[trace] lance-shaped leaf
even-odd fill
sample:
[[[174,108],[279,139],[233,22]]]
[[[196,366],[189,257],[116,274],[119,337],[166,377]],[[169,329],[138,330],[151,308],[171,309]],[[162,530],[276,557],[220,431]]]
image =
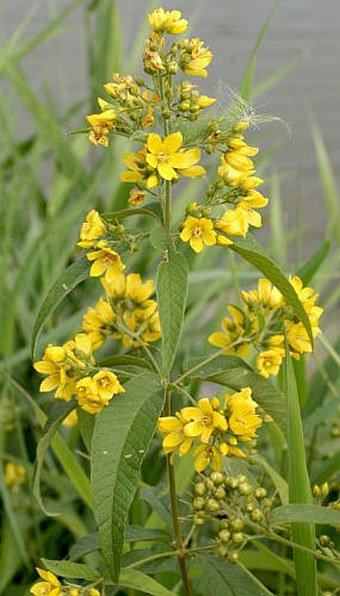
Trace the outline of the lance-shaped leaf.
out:
[[[130,568],[123,568],[120,575],[119,580],[119,586],[125,587],[130,589],[139,591],[142,589],[143,592],[154,596],[170,596],[174,593],[169,590],[154,579],[142,572],[138,570]]]
[[[309,319],[301,303],[295,290],[286,277],[280,268],[266,253],[263,247],[250,236],[244,239],[238,238],[233,238],[234,243],[229,247],[258,269],[270,281],[277,287],[284,296],[288,303],[293,307],[296,314],[306,329],[312,346],[313,346],[313,337]]]
[[[128,382],[125,387],[126,393],[117,395],[103,411],[97,416],[93,435],[92,452],[92,481],[95,516],[98,528],[102,553],[106,561],[110,575],[117,583],[119,576],[125,524],[129,509],[135,494],[142,462],[154,432],[163,404],[163,390],[152,373],[146,373]]]
[[[100,573],[87,565],[68,561],[53,560],[42,558],[42,562],[47,568],[50,571],[56,575],[66,578],[82,579],[90,581],[98,581],[101,577]]]
[[[289,468],[288,472],[289,488],[289,500],[290,504],[296,503],[312,505],[312,498],[306,460],[298,393],[290,354],[286,341],[286,350],[284,368],[284,388],[287,399],[287,422],[288,456]],[[316,596],[318,592],[317,587],[316,560],[311,553],[294,549],[294,561],[296,574],[297,590],[299,596]],[[313,523],[293,522],[292,527],[292,537],[293,541],[311,550],[315,550],[315,527]]]
[[[31,346],[33,360],[37,341],[40,332],[47,319],[51,314],[63,300],[76,286],[87,278],[90,266],[89,262],[85,257],[71,264],[59,277],[54,283],[48,292],[40,307],[33,326]]]
[[[282,524],[294,522],[303,523],[328,524],[333,526],[340,527],[340,511],[329,507],[324,507],[312,504],[290,504],[277,507],[271,511],[269,519],[271,525]]]
[[[214,596],[218,595],[229,596],[245,595],[250,596],[267,596],[272,593],[252,574],[240,564],[233,564],[221,557],[216,557],[206,554],[205,556],[199,555],[197,559],[202,571],[198,579],[201,590],[198,592],[207,596]]]
[[[162,349],[163,371],[164,375],[168,375],[170,371],[175,358],[179,343],[182,330],[187,296],[188,280],[187,264],[185,258],[170,247],[165,251],[163,260],[159,266],[157,274],[157,298],[162,334]]]
[[[266,413],[270,414],[278,425],[283,429],[285,428],[286,406],[286,399],[284,394],[270,381],[262,377],[253,371],[251,367],[240,358],[235,356],[228,356],[220,355],[210,362],[205,363],[201,359],[202,367],[199,359],[192,359],[186,366],[187,369],[195,369],[189,377],[193,379],[197,378],[229,387],[235,391],[239,391],[243,388],[249,386],[252,390],[254,400],[264,409]]]

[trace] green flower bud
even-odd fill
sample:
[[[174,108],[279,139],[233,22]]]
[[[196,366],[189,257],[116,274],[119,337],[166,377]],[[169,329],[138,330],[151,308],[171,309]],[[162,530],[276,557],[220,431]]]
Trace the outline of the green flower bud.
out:
[[[242,530],[244,526],[244,523],[242,519],[240,518],[234,518],[236,519],[232,520],[231,525],[232,529],[236,531]]]
[[[259,500],[260,500],[266,497],[267,496],[267,492],[265,488],[261,487],[259,487],[255,489],[254,494],[255,498]]]
[[[263,519],[263,512],[259,509],[257,508],[250,512],[250,516],[253,521],[256,522],[260,523]]]
[[[207,510],[211,513],[217,513],[220,509],[220,505],[218,501],[212,498],[211,498],[207,501],[206,506],[206,510]]]
[[[238,487],[238,492],[242,495],[246,496],[250,494],[252,489],[250,484],[246,482],[242,482]]]
[[[210,474],[210,478],[215,485],[217,486],[221,485],[224,481],[224,476],[221,472],[215,471]]]
[[[218,535],[219,536],[219,540],[224,544],[226,544],[230,541],[231,535],[230,531],[226,530],[228,529],[224,529],[220,531]]]
[[[193,501],[193,509],[196,510],[200,510],[204,509],[205,505],[205,499],[202,497],[196,497]]]
[[[219,486],[214,492],[213,494],[214,498],[218,499],[219,500],[225,500],[226,496],[226,492],[224,488],[221,486]]]
[[[204,483],[202,482],[198,482],[200,483],[195,484],[194,491],[198,496],[203,496],[206,492],[206,488]]]
[[[245,535],[241,532],[237,532],[232,535],[232,540],[237,544],[239,544],[243,542],[245,538]]]

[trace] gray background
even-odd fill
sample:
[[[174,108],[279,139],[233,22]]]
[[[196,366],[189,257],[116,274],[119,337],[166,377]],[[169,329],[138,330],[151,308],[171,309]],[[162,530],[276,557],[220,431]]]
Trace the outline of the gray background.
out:
[[[322,200],[313,146],[310,135],[308,113],[312,111],[318,122],[330,155],[335,175],[339,183],[340,157],[339,131],[340,127],[340,0],[282,0],[258,55],[256,74],[256,84],[260,82],[279,68],[294,61],[295,69],[254,103],[257,111],[275,114],[288,124],[292,132],[288,135],[286,126],[276,124],[266,125],[256,135],[263,148],[283,145],[273,158],[272,164],[280,172],[286,224],[289,228],[297,221],[311,224],[312,230],[305,231],[307,251],[323,240],[325,227],[325,208]],[[201,37],[214,53],[207,81],[197,77],[194,82],[201,83],[205,92],[218,95],[222,102],[227,88],[238,89],[245,67],[260,29],[274,4],[272,0],[196,0],[181,2],[163,2],[167,9],[179,8],[192,24],[192,35]],[[68,20],[62,34],[47,41],[24,60],[23,65],[37,91],[48,83],[57,101],[60,111],[86,96],[88,86],[84,34],[81,24],[82,8],[78,9]],[[151,4],[145,0],[119,0],[122,23],[123,56],[127,59],[141,23]],[[5,42],[22,20],[35,5],[31,0],[0,0],[1,44]],[[39,2],[22,36],[22,40],[42,30],[50,17],[57,14],[68,4],[67,0],[50,1]],[[25,118],[20,128],[22,134],[30,130],[30,120]]]

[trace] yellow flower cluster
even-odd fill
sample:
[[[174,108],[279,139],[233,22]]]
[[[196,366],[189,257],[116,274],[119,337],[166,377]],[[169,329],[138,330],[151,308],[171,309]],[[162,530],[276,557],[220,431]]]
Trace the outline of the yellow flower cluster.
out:
[[[232,306],[227,306],[232,318],[224,317],[221,324],[222,332],[215,332],[209,336],[209,342],[213,345],[222,349],[224,354],[237,354],[241,356],[246,356],[250,354],[250,345],[253,345],[258,353],[256,360],[256,366],[262,376],[267,378],[271,375],[277,375],[285,353],[284,346],[284,336],[286,335],[291,355],[298,360],[302,354],[313,350],[306,330],[302,323],[298,320],[293,310],[279,290],[266,279],[259,279],[257,290],[242,291],[242,297],[246,307],[242,309]],[[314,338],[320,333],[319,322],[323,309],[315,304],[318,296],[311,287],[304,287],[300,278],[294,276],[289,279],[299,298],[309,319]]]
[[[258,148],[247,145],[241,132],[248,127],[248,122],[240,122],[232,128],[231,136],[226,141],[227,147],[221,159],[221,164],[218,169],[218,181],[210,188],[207,205],[204,209],[196,205],[196,209],[191,209],[190,215],[183,221],[180,237],[182,241],[187,242],[196,253],[201,252],[205,246],[217,245],[222,246],[229,246],[233,243],[229,236],[246,236],[250,226],[259,228],[262,224],[261,216],[255,209],[267,206],[268,199],[255,189],[263,180],[253,175],[255,171],[255,167],[250,157],[257,154]],[[233,208],[228,208],[216,218],[202,217],[204,211],[209,214],[213,206],[230,203]]]
[[[76,334],[75,339],[67,342],[62,346],[49,345],[45,350],[43,359],[35,363],[34,367],[38,372],[47,376],[40,385],[40,392],[55,391],[55,397],[68,402],[75,395],[78,405],[91,414],[98,413],[107,405],[114,395],[125,391],[115,374],[108,370],[103,369],[98,371],[92,355],[92,349],[90,337],[86,334]]]
[[[89,140],[95,145],[101,145],[108,148],[109,142],[108,136],[111,131],[128,136],[141,128],[152,126],[155,122],[154,113],[154,108],[159,102],[159,97],[157,93],[153,93],[146,89],[143,85],[138,83],[132,75],[123,76],[118,73],[114,73],[112,77],[112,81],[106,83],[102,86],[111,101],[107,101],[102,98],[98,97],[98,104],[101,110],[100,114],[91,114],[86,117],[87,121],[90,126],[89,133]]]
[[[11,462],[6,462],[4,468],[4,480],[7,487],[11,488],[15,488],[25,483],[26,479],[26,473],[25,469],[22,465]]]
[[[177,181],[180,176],[196,177],[205,173],[205,169],[202,166],[196,165],[200,159],[200,150],[196,148],[185,150],[182,149],[183,139],[181,132],[177,132],[166,136],[163,140],[160,135],[153,133],[148,134],[146,145],[141,150],[136,153],[125,153],[123,157],[124,163],[130,169],[122,174],[120,179],[124,182],[132,182],[151,189],[159,185],[162,180]]]
[[[122,342],[123,346],[127,348],[140,346],[141,342],[146,344],[157,340],[161,337],[159,316],[156,301],[149,298],[154,291],[153,280],[143,283],[139,274],[132,273],[126,276],[121,272],[110,282],[103,280],[103,286],[106,292],[106,298],[100,298],[96,306],[89,308],[83,319],[82,329],[90,339],[93,350],[99,348],[108,336],[112,336]]]
[[[43,581],[40,580],[33,585],[30,590],[30,594],[37,596],[100,596],[100,593],[98,589],[91,587],[86,588],[80,587],[71,587],[70,584],[63,586],[55,574],[51,572],[37,567],[36,570],[38,574]]]
[[[201,472],[211,465],[214,470],[220,470],[222,466],[222,456],[234,456],[244,458],[245,454],[238,446],[239,442],[248,442],[256,437],[256,432],[262,422],[260,417],[255,413],[257,405],[251,396],[252,390],[248,387],[232,395],[224,397],[224,405],[222,409],[219,399],[215,396],[210,399],[204,398],[199,400],[197,406],[184,407],[174,416],[160,417],[157,428],[165,435],[163,439],[163,449],[166,454],[173,454],[177,452],[181,457],[189,452],[196,440],[201,443],[194,449],[195,461],[195,471]]]
[[[80,232],[80,241],[78,241],[77,246],[87,249],[94,249],[87,253],[87,258],[92,264],[90,270],[90,277],[99,277],[103,276],[106,281],[110,283],[118,273],[124,270],[125,266],[122,262],[120,255],[112,248],[112,242],[108,241],[109,228],[108,224],[102,219],[96,210],[91,210],[86,216],[86,220],[82,224]]]

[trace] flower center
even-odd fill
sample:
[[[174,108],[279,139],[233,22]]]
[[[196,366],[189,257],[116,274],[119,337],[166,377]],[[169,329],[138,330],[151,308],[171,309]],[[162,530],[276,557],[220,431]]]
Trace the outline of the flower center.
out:
[[[200,227],[197,227],[193,228],[192,232],[192,236],[196,237],[200,237],[202,231]]]
[[[169,160],[169,155],[163,152],[159,152],[157,155],[157,158],[160,163],[167,163]]]

